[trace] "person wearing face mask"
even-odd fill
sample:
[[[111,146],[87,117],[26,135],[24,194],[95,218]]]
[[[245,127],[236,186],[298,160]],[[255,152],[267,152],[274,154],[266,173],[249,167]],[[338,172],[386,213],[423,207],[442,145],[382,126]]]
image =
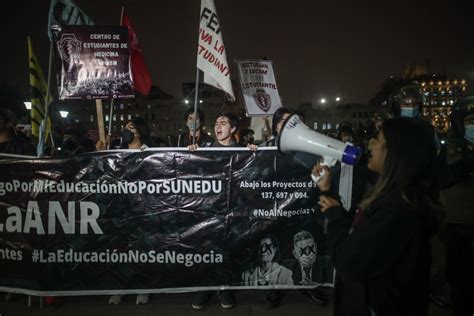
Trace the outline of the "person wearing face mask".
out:
[[[178,136],[177,147],[186,147],[189,145],[193,144],[193,136],[195,131],[196,143],[201,147],[208,147],[213,144],[214,140],[205,132],[203,131],[204,123],[204,113],[198,108],[196,114],[196,119],[194,122],[194,108],[190,107],[184,114],[184,118],[189,132],[183,133]]]
[[[474,169],[474,95],[468,95],[457,102],[453,105],[450,118],[452,128],[458,143],[458,151],[461,156],[454,160],[449,166],[451,173],[451,180],[450,184],[452,185],[466,179]]]
[[[33,145],[24,139],[16,135],[16,132],[14,128],[14,116],[13,112],[4,109],[0,109],[0,153],[4,153],[20,155],[35,155],[35,149]]]
[[[400,87],[393,92],[389,97],[388,102],[394,117],[401,117],[418,118],[424,103],[424,96],[418,84],[408,84]]]
[[[75,128],[69,128],[65,130],[63,137],[62,146],[59,147],[53,150],[52,157],[63,157],[72,156],[83,153],[92,151],[84,146],[84,141],[85,137],[83,133],[79,129]]]
[[[458,143],[458,151],[453,156],[449,165],[452,187],[442,191],[442,198],[447,201],[453,200],[457,202],[455,206],[448,209],[446,213],[445,226],[442,236],[442,240],[445,247],[445,262],[444,277],[449,286],[450,291],[448,300],[455,315],[471,315],[474,311],[474,302],[473,298],[474,288],[474,275],[472,267],[474,266],[474,221],[472,206],[474,201],[472,197],[474,178],[474,93],[460,99],[453,105],[450,118],[452,129]],[[463,197],[458,202],[459,197]]]
[[[389,316],[428,315],[428,307],[430,280],[431,252],[430,240],[439,228],[438,223],[439,203],[435,180],[436,166],[436,148],[433,139],[433,131],[430,125],[423,121],[406,118],[392,118],[384,121],[378,135],[369,141],[369,151],[368,168],[380,174],[377,184],[365,196],[356,215],[352,216],[342,207],[336,196],[329,192],[331,185],[331,172],[329,168],[319,165],[317,172],[326,171],[317,185],[322,193],[318,202],[322,213],[328,218],[327,233],[327,243],[336,271],[334,314],[338,316],[374,316],[382,315]]]
[[[136,149],[143,150],[150,147],[155,147],[151,137],[151,133],[149,127],[143,119],[139,117],[136,117],[128,121],[121,133],[121,149]],[[138,294],[136,298],[136,304],[147,304],[150,298],[150,294]],[[116,305],[121,303],[124,295],[114,295],[109,298],[109,304],[113,304]]]

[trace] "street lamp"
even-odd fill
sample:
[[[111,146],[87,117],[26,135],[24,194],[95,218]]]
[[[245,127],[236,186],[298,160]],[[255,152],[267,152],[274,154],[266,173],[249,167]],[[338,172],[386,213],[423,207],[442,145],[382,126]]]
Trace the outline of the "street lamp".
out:
[[[325,104],[326,103],[326,99],[325,98],[321,98],[320,101],[321,104]]]
[[[60,114],[62,118],[66,118],[68,116],[69,112],[67,111],[59,111]]]
[[[336,102],[338,102],[342,99],[340,97],[336,97],[335,101],[336,99]]]
[[[24,102],[24,104],[27,110],[31,110],[32,105],[31,102]]]
[[[185,104],[188,104],[190,102],[186,99],[184,100]]]

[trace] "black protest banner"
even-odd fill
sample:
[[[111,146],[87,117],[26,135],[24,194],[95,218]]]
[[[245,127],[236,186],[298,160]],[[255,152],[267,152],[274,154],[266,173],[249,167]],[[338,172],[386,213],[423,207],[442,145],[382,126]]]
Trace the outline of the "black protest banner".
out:
[[[63,159],[0,159],[0,263],[0,290],[45,295],[61,295],[187,291],[199,289],[237,288],[306,288],[321,284],[333,285],[333,269],[326,250],[323,220],[316,208],[317,194],[307,169],[297,164],[291,155],[282,155],[273,150],[255,152],[201,150],[196,152],[148,150],[91,153]]]
[[[130,51],[128,45],[128,32],[126,27],[106,26],[65,26],[53,25],[52,30],[55,50],[55,61],[57,76],[58,93],[60,99],[87,99],[134,98],[130,67]]]

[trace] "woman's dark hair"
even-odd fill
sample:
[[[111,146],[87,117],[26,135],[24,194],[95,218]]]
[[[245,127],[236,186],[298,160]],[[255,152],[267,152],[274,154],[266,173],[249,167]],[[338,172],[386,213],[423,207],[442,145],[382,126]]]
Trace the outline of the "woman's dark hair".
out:
[[[294,114],[294,111],[284,107],[279,107],[274,113],[272,119],[272,127],[271,125],[272,131],[272,135],[276,136],[277,135],[276,128],[277,125],[281,120],[285,114]]]
[[[142,118],[138,117],[134,117],[125,124],[127,124],[131,121],[140,137],[142,144],[146,145],[149,147],[155,147],[155,145],[153,141],[151,136],[151,132],[147,124]],[[122,143],[121,148],[128,148],[128,144],[123,144]]]
[[[377,183],[362,202],[360,207],[364,208],[368,207],[371,203],[390,191],[399,190],[406,202],[415,207],[419,205],[421,199],[431,201],[433,206],[438,204],[436,175],[438,171],[436,167],[437,152],[434,139],[434,131],[433,127],[424,121],[402,117],[390,119],[384,121],[381,129],[385,138],[387,151],[383,169]]]
[[[196,112],[197,116],[200,119],[201,125],[204,125],[204,119],[205,121],[204,114],[199,108],[198,108]],[[194,113],[194,109],[195,108],[191,107],[184,113],[184,120],[187,121],[189,115]]]

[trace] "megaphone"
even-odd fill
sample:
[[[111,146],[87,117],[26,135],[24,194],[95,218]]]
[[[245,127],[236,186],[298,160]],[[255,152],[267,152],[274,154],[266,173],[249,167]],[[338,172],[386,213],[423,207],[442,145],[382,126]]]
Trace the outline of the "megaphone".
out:
[[[278,139],[278,148],[281,153],[292,152],[304,152],[320,156],[322,156],[324,165],[330,166],[334,166],[338,160],[346,164],[355,165],[359,159],[362,152],[360,148],[326,136],[313,130],[303,123],[297,114],[294,114],[287,119],[280,132]],[[316,182],[318,181],[313,178]]]

